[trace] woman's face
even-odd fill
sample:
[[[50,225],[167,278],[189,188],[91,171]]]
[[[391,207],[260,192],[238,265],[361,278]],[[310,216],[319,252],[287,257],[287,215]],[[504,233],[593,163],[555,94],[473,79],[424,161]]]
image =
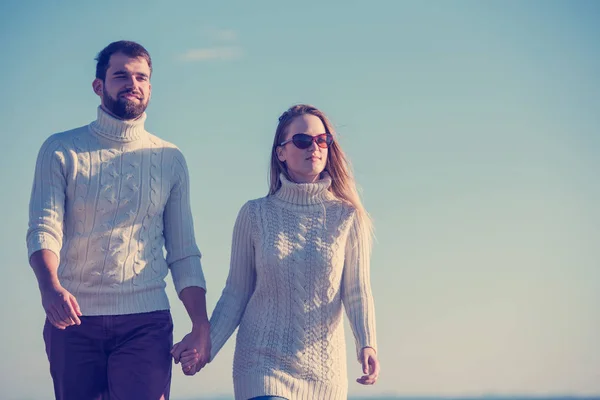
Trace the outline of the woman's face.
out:
[[[282,146],[277,147],[277,154],[280,161],[286,163],[288,172],[293,181],[299,183],[306,183],[318,181],[321,174],[326,166],[328,155],[328,148],[323,148],[318,145],[316,140],[313,140],[307,148],[303,149],[299,148],[291,141],[295,134],[304,134],[315,137],[326,133],[326,130],[320,118],[311,114],[304,114],[294,118],[288,127],[286,135],[282,143],[288,141],[287,143]],[[318,139],[322,142],[325,138],[321,137]]]

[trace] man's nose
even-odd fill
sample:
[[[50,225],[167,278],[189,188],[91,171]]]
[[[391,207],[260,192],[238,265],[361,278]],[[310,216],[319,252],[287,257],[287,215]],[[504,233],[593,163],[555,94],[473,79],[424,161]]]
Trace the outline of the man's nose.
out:
[[[134,76],[130,76],[132,77],[128,77],[125,83],[127,88],[131,88],[133,89],[137,88],[138,85],[136,84],[138,83]]]

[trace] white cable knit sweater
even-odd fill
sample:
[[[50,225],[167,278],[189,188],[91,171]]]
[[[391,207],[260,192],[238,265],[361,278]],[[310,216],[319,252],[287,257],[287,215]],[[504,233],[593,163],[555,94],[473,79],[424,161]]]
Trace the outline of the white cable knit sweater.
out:
[[[282,187],[274,195],[247,202],[240,211],[234,228],[230,271],[226,285],[211,318],[212,360],[238,326],[233,372],[235,399],[242,400],[263,395],[277,395],[292,399],[347,399],[346,354],[342,320],[342,303],[346,311],[356,340],[357,352],[365,346],[376,348],[374,305],[370,287],[369,261],[364,255],[354,208],[336,199],[329,190],[332,179],[328,176],[316,183],[300,184],[293,183],[282,177]]]
[[[84,315],[120,315],[169,309],[169,304],[165,290],[165,278],[170,268],[177,293],[189,286],[206,287],[200,260],[201,254],[196,246],[189,200],[188,170],[182,153],[173,145],[144,130],[145,114],[135,121],[124,121],[114,118],[98,107],[98,119],[89,125],[53,135],[42,146],[38,156],[30,204],[30,217],[27,242],[29,256],[36,251],[46,249],[53,251],[59,258],[58,278],[63,287],[75,296]],[[167,251],[166,259],[162,252],[165,246]]]

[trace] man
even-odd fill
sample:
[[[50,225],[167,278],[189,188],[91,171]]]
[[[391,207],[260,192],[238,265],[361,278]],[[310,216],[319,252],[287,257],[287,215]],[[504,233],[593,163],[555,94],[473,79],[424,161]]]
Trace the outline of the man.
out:
[[[149,133],[144,129],[145,113],[151,94],[152,60],[145,48],[135,42],[119,41],[110,44],[98,54],[93,90],[101,99],[97,119],[88,125],[53,135],[43,144],[38,156],[30,205],[30,218],[27,240],[29,259],[38,281],[46,317],[43,335],[57,399],[169,399],[171,370],[172,323],[164,280],[170,269],[176,291],[192,319],[192,330],[182,341],[182,348],[196,349],[200,370],[208,359],[210,351],[209,326],[206,310],[204,277],[200,261],[201,255],[196,245],[190,206],[188,172],[184,157],[177,147]],[[183,371],[189,375],[197,371]]]

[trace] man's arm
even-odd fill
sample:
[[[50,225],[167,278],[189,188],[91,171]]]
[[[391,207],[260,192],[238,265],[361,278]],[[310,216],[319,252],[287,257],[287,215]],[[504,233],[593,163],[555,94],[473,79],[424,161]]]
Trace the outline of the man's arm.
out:
[[[81,315],[78,304],[73,296],[61,286],[57,274],[63,234],[63,222],[65,210],[66,190],[66,168],[67,162],[64,149],[55,136],[51,136],[42,146],[38,154],[30,202],[29,215],[29,228],[27,234],[27,244],[30,264],[36,276],[42,299],[42,304],[48,319],[54,326],[60,329],[64,329],[68,326],[81,323],[78,317]]]
[[[256,278],[254,250],[254,246],[251,234],[252,230],[252,223],[250,215],[250,202],[247,202],[240,210],[234,226],[232,240],[230,268],[225,287],[210,318],[211,354],[209,360],[213,359],[238,326],[244,313],[247,304],[254,291]],[[189,371],[187,367],[194,366],[196,353],[192,351],[182,351],[180,358],[185,375],[192,375],[197,371],[193,368]]]
[[[192,286],[182,290],[179,296],[185,307],[192,322],[192,329],[201,329],[206,327],[209,322],[207,314],[206,301],[206,292],[204,288]]]
[[[165,245],[167,253],[166,260],[172,276],[176,292],[180,297],[183,290],[188,287],[197,287],[205,289],[206,285],[201,263],[201,254],[196,243],[190,202],[188,169],[185,160],[179,150],[172,149],[175,153],[172,160],[172,165],[175,183],[171,189],[169,197],[166,203],[163,216]]]
[[[167,262],[170,268],[175,288],[187,311],[192,321],[192,331],[173,347],[172,352],[176,364],[180,361],[181,353],[186,350],[195,351],[194,364],[183,370],[186,374],[193,375],[207,363],[210,356],[210,333],[206,309],[205,290],[206,285],[200,260],[201,254],[196,244],[190,202],[188,168],[183,156],[177,149],[174,155],[172,165],[175,181],[166,204],[164,214],[164,225],[165,245],[167,252]]]
[[[77,317],[82,315],[78,304],[74,296],[62,287],[58,279],[57,273],[58,265],[58,258],[51,250],[43,249],[33,253],[30,259],[30,264],[36,276],[42,299],[42,304],[49,322],[57,328],[62,329],[72,325],[79,325],[82,321]]]

